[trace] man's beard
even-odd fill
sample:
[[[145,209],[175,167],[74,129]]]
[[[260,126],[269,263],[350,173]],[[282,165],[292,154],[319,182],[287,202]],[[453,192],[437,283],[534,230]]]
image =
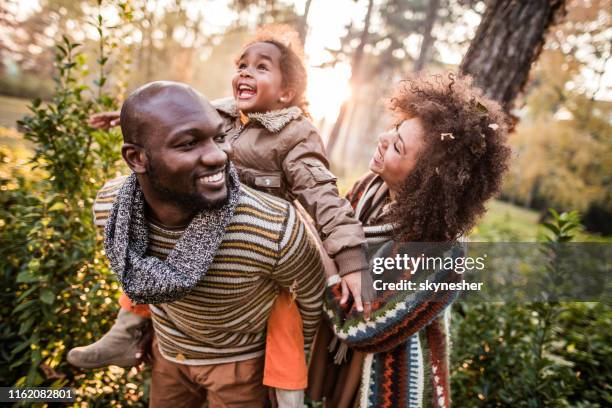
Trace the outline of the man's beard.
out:
[[[226,205],[229,201],[229,194],[230,190],[229,185],[230,176],[229,169],[229,165],[225,168],[225,179],[227,194],[223,198],[215,200],[211,200],[196,192],[196,178],[192,179],[193,192],[178,191],[170,186],[163,185],[159,180],[158,171],[151,160],[149,158],[146,169],[151,187],[159,197],[167,202],[173,203],[185,210],[191,212],[200,212],[206,210],[218,209]]]

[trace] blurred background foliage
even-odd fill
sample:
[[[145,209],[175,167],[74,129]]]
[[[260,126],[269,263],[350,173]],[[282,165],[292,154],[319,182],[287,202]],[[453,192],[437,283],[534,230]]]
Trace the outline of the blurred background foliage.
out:
[[[295,27],[306,43],[309,71],[349,67],[346,83],[348,94],[333,110],[313,116],[327,143],[343,191],[365,170],[378,133],[391,121],[384,111],[384,99],[406,72],[424,69],[433,72],[457,68],[486,9],[486,2],[461,0],[346,0],[346,26],[336,41],[324,51],[325,59],[309,53],[309,42],[315,43],[318,21],[312,17],[321,0],[291,2],[278,0],[174,1],[87,1],[41,0],[24,12],[18,1],[0,0],[0,265],[2,272],[0,339],[0,385],[72,386],[78,390],[79,405],[106,406],[147,405],[148,373],[114,367],[87,373],[71,368],[65,361],[66,350],[95,340],[111,327],[117,310],[118,285],[109,270],[92,223],[91,204],[97,189],[108,179],[124,171],[118,151],[121,139],[119,131],[101,132],[87,126],[85,119],[94,112],[117,108],[129,90],[154,79],[185,81],[212,98],[228,95],[234,60],[244,42],[260,24],[285,23]],[[519,120],[510,139],[515,152],[500,200],[489,202],[487,214],[471,234],[474,241],[535,241],[543,237],[542,221],[563,222],[547,213],[547,207],[582,212],[582,221],[571,218],[574,241],[611,241],[612,216],[610,181],[612,157],[610,84],[606,72],[612,40],[609,0],[571,0],[563,20],[549,30],[543,51],[531,71],[529,83],[511,113]],[[521,304],[455,304],[452,367],[455,406],[593,407],[612,405],[610,369],[612,314],[608,303]],[[331,90],[313,81],[315,95]]]

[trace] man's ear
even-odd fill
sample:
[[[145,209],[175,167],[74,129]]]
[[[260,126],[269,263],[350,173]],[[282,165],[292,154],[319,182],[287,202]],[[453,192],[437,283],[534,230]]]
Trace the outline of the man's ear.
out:
[[[292,88],[287,88],[282,90],[280,94],[279,101],[280,103],[288,105],[292,102],[296,95],[296,91]]]
[[[121,150],[122,156],[125,161],[132,171],[138,174],[142,174],[146,173],[148,158],[144,148],[138,145],[130,143],[124,143]]]

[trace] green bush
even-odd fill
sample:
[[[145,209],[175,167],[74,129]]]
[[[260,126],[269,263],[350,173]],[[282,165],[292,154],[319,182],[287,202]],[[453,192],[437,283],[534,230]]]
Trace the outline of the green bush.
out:
[[[609,406],[612,402],[612,374],[609,368],[612,364],[612,336],[609,331],[612,326],[612,308],[606,303],[550,302],[506,303],[458,303],[454,305],[452,372],[452,390],[454,405],[461,407],[507,407],[592,407]],[[544,225],[551,233],[544,239],[549,262],[546,269],[555,268],[556,244],[570,241],[580,228],[577,213],[558,214],[552,211],[554,221]]]
[[[25,130],[25,138],[34,146],[34,155],[27,166],[13,166],[8,177],[0,177],[0,262],[2,285],[0,313],[0,384],[26,386],[70,386],[76,388],[78,400],[94,406],[137,404],[147,400],[145,374],[116,368],[84,373],[69,366],[64,358],[70,348],[92,342],[108,330],[113,322],[117,311],[118,286],[109,270],[93,225],[91,206],[96,192],[106,180],[115,177],[120,163],[121,133],[96,131],[85,123],[93,112],[116,108],[114,100],[104,92],[107,43],[102,19],[99,15],[96,24],[100,37],[98,64],[101,72],[96,82],[97,90],[84,85],[85,59],[78,51],[79,46],[65,37],[56,48],[56,68],[55,89],[51,102],[44,104],[37,98],[30,106],[31,114],[19,123]]]

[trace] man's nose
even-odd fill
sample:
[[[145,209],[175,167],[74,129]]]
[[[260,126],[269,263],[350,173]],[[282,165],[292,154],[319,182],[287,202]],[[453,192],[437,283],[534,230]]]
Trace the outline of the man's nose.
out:
[[[207,148],[202,150],[200,157],[201,163],[207,167],[215,168],[223,166],[227,163],[228,156],[228,152],[224,149],[223,150],[223,145],[218,145],[213,142]]]
[[[231,159],[231,158],[233,154],[233,148],[231,144],[228,139],[227,137],[224,142],[221,144],[219,144],[219,148]]]

